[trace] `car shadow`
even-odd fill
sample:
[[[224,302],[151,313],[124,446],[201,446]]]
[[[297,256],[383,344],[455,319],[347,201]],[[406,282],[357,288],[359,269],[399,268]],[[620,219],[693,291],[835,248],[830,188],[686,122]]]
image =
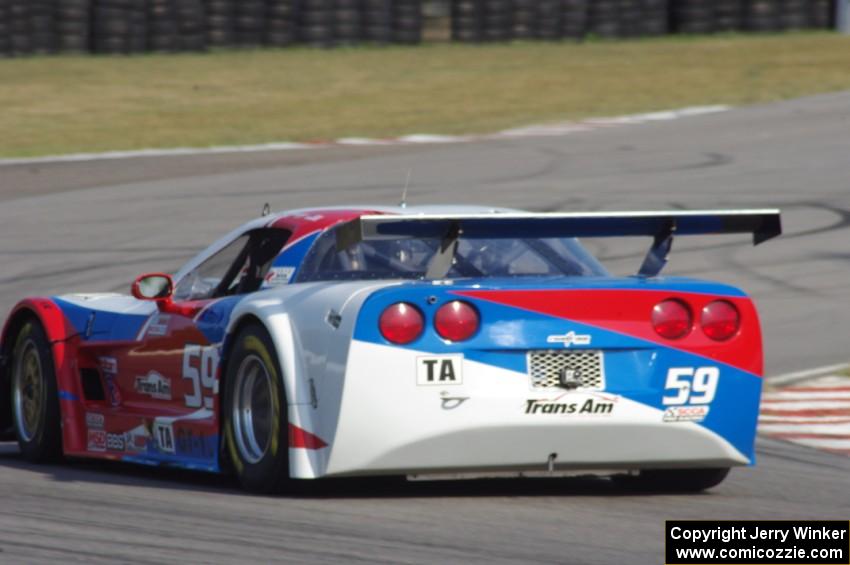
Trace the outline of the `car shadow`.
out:
[[[315,481],[293,481],[286,493],[275,496],[294,499],[360,499],[405,498],[531,497],[650,496],[661,493],[628,491],[606,478],[588,476],[557,478],[491,478],[460,480],[456,479],[411,481],[399,476],[324,479]],[[89,482],[99,484],[229,494],[241,496],[253,496],[241,489],[236,478],[231,475],[210,473],[165,467],[146,466],[112,461],[69,459],[56,464],[35,464],[23,461],[15,443],[0,443],[0,467],[42,474],[59,483]]]

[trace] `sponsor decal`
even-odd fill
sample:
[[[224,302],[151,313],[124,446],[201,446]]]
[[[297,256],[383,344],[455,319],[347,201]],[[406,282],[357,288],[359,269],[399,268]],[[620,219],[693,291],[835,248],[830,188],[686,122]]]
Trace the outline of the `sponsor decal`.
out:
[[[153,433],[157,449],[162,452],[174,454],[175,452],[174,432],[172,423],[155,422],[153,426]]]
[[[574,331],[570,331],[563,335],[551,335],[547,337],[547,343],[561,343],[566,349],[574,345],[591,345],[591,335],[582,334],[578,334]]]
[[[211,443],[207,441],[207,437],[190,429],[181,428],[176,431],[177,437],[177,447],[179,454],[208,459],[214,457],[213,449]]]
[[[105,418],[103,414],[98,413],[86,412],[86,424],[87,428],[96,429],[103,429],[105,422]]]
[[[421,386],[446,385],[458,385],[463,383],[462,367],[463,361],[463,354],[456,354],[454,355],[446,355],[424,356],[416,358],[416,365],[417,385]]]
[[[114,375],[118,373],[118,363],[116,358],[112,357],[99,357],[98,360],[101,371],[105,374],[110,374]]]
[[[664,411],[663,418],[663,422],[701,422],[707,417],[710,407],[704,405],[702,406],[683,406],[669,407]]]
[[[290,266],[285,266],[283,267],[272,267],[266,275],[264,281],[264,287],[274,287],[287,285],[292,278],[295,272],[295,268]]]
[[[105,452],[107,448],[107,433],[103,430],[96,430],[89,429],[87,432],[87,447],[88,451],[99,452]]]
[[[147,451],[148,446],[151,434],[147,426],[143,423],[125,433],[125,451],[138,453]]]
[[[106,449],[110,451],[114,451],[125,452],[125,437],[123,433],[106,433]]]
[[[110,403],[113,407],[121,404],[122,400],[120,392],[114,380],[118,372],[118,360],[114,357],[98,357],[98,362],[104,378],[106,385]]]
[[[617,401],[617,397],[599,397],[593,396],[577,398],[573,395],[563,396],[553,399],[526,399],[525,414],[593,416],[608,416],[613,413]]]
[[[171,380],[157,372],[152,370],[145,376],[136,376],[134,389],[140,394],[146,395],[155,399],[172,400],[171,385]]]
[[[171,316],[167,314],[156,313],[150,323],[147,330],[146,335],[151,336],[164,336],[167,334]]]
[[[115,375],[105,375],[105,380],[107,387],[107,391],[109,396],[110,404],[113,406],[117,406],[121,404],[122,400],[121,394],[115,381]]]
[[[459,407],[471,397],[464,396],[449,396],[449,393],[446,391],[441,391],[441,408],[445,410],[453,410]]]

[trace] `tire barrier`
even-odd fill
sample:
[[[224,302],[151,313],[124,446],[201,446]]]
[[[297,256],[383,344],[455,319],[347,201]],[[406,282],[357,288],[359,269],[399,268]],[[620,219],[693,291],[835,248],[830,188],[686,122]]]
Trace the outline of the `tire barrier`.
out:
[[[143,52],[147,50],[148,31],[148,10],[144,4],[136,3],[131,0],[94,0],[92,4],[93,13],[91,38],[92,44],[92,49],[95,53],[110,54],[126,54]]]
[[[147,44],[140,49],[163,52],[194,51],[204,51],[207,45],[206,28],[206,9],[202,0],[149,0],[147,26],[148,24]]]
[[[452,5],[452,36],[455,40],[467,42],[537,39],[544,40],[580,39],[588,35],[607,37],[623,37],[664,34],[668,31],[668,0],[453,0]]]
[[[211,47],[287,47],[299,43],[323,47],[353,45],[365,42],[414,44],[422,41],[422,0],[0,0],[0,56],[63,53],[129,54],[153,51],[162,52],[201,51]]]
[[[234,44],[235,38],[235,5],[239,0],[208,0],[205,2],[206,14],[206,44],[210,47],[226,47]]]
[[[91,32],[91,22],[90,13],[92,4],[91,0],[58,0],[55,15],[55,44],[58,52],[67,53],[82,53],[87,51],[89,47],[89,39]]]
[[[673,0],[672,5],[671,31],[679,33],[709,33],[742,31],[763,32],[771,32],[806,29],[830,28],[835,4],[830,0]]]
[[[293,45],[297,42],[296,0],[268,0],[266,7],[266,17],[265,40],[264,44],[271,47],[287,47]]]
[[[672,33],[695,34],[740,31],[779,31],[830,27],[835,0],[452,0],[452,38],[458,41],[469,42],[538,39],[543,40],[580,39],[586,36],[609,38],[652,36]]]
[[[484,40],[484,36],[483,32],[485,17],[485,0],[456,0],[452,3],[451,10],[451,31],[452,39],[456,41],[467,42],[479,42]]]
[[[173,52],[229,47],[286,47],[297,44],[326,47],[362,44],[415,44],[423,41],[423,3],[437,0],[0,0],[0,56],[61,53],[129,54],[152,51]],[[835,0],[440,0],[450,5],[452,40],[463,42],[497,42],[517,40],[580,40],[585,37],[616,38],[661,35],[671,33],[694,34],[747,31],[756,32],[831,28],[834,24]]]
[[[363,18],[364,32],[363,36],[366,41],[378,44],[386,44],[393,41],[392,28],[394,19],[393,0],[363,0]]]
[[[391,30],[393,42],[401,44],[419,44],[422,40],[422,34],[424,22],[422,6],[422,0],[393,0],[392,4],[393,8]]]

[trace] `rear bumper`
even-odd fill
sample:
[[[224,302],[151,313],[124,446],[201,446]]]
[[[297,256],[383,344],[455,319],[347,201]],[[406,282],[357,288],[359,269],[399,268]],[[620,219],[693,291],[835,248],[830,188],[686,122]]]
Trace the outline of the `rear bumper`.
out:
[[[495,471],[544,471],[548,469],[550,455],[554,455],[553,463],[555,471],[613,469],[729,467],[749,464],[748,460],[722,439],[694,424],[685,423],[665,427],[661,425],[621,422],[587,425],[563,424],[559,425],[511,426],[496,425],[488,427],[470,426],[427,437],[410,437],[401,445],[383,444],[359,451],[359,457],[348,457],[345,461],[335,460],[327,475],[420,474],[461,472],[468,473]]]
[[[697,422],[665,421],[664,410],[617,393],[532,389],[527,374],[463,358],[461,383],[423,386],[416,381],[416,358],[427,353],[356,341],[352,343],[336,419],[309,422],[330,444],[307,457],[293,449],[293,476],[302,477],[393,474],[472,473],[496,471],[547,471],[551,454],[555,454],[554,470],[671,468],[680,467],[725,467],[752,464],[751,459],[720,434]],[[757,396],[754,407],[743,407],[750,412],[759,410]],[[301,413],[308,408],[294,408]]]

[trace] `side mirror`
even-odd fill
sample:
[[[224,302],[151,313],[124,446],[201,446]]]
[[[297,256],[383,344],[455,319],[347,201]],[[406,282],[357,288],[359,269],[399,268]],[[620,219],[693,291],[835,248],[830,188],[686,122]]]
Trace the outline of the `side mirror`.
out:
[[[143,275],[137,278],[132,285],[132,295],[139,300],[151,300],[159,302],[165,302],[170,301],[174,288],[172,276],[166,274],[157,273]]]

